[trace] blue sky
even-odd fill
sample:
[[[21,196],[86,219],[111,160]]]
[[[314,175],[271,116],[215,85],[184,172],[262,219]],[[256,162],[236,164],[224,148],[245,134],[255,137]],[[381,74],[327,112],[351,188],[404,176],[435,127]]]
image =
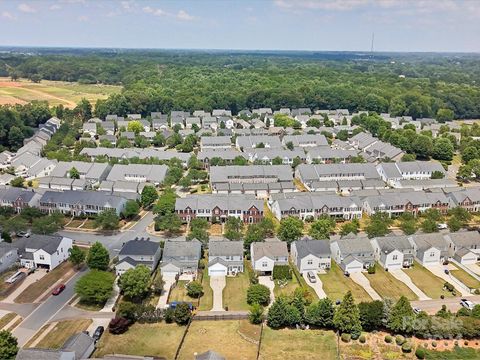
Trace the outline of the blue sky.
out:
[[[0,45],[150,48],[241,49],[294,50],[370,50],[371,33],[375,32],[375,51],[439,51],[480,52],[480,0],[296,0],[176,0],[164,1],[44,0],[0,0]]]

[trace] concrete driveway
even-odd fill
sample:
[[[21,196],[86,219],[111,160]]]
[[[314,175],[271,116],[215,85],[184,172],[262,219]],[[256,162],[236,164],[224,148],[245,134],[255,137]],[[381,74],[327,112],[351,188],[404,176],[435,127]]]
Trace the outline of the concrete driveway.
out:
[[[430,272],[453,285],[456,290],[462,294],[462,296],[472,296],[468,287],[459,280],[450,274],[445,274],[445,269],[449,269],[448,264],[447,266],[441,265],[429,265],[425,266]],[[453,269],[457,269],[454,266]]]
[[[164,309],[166,307],[170,290],[172,285],[175,283],[175,276],[171,276],[165,275],[163,277],[164,284],[162,292],[158,302],[156,308]]]
[[[350,274],[350,278],[356,283],[364,288],[364,289],[373,300],[382,300],[381,296],[372,288],[368,279],[364,274],[360,272],[355,272],[357,273],[352,273]]]
[[[268,307],[275,301],[275,297],[274,292],[275,284],[273,280],[271,280],[270,276],[258,276],[259,284],[261,284],[267,286],[270,290],[270,298],[271,300]]]
[[[480,266],[477,264],[466,264],[468,265],[463,265],[467,268],[474,273],[480,276]]]
[[[226,277],[222,275],[220,276],[211,276],[210,279],[210,287],[212,288],[213,294],[213,306],[211,310],[212,311],[224,311],[223,304],[223,289],[225,288],[226,284]]]
[[[307,272],[304,272],[302,275],[308,285],[313,288],[315,292],[319,298],[320,299],[326,298],[327,296],[323,289],[323,285],[320,279],[316,273],[314,273],[315,277],[317,281],[314,283],[313,283],[309,280],[307,276]]]
[[[37,269],[35,272],[27,276],[21,284],[8,296],[4,299],[3,298],[2,302],[7,303],[14,303],[14,300],[27,288],[32,284],[44,277],[47,273],[45,269]]]
[[[389,270],[390,274],[398,280],[402,282],[412,290],[419,299],[420,300],[431,300],[431,298],[429,297],[420,289],[413,283],[411,279],[407,274],[406,272],[401,269],[397,269],[399,270]]]

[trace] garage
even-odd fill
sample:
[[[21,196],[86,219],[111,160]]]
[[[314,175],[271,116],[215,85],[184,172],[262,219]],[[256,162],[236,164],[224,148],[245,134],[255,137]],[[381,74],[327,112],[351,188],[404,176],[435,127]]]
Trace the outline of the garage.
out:
[[[227,275],[228,267],[223,264],[219,262],[214,260],[215,261],[210,264],[209,265],[208,272],[209,276],[225,276]]]
[[[454,259],[464,265],[475,264],[477,261],[477,254],[474,253],[465,248],[462,248],[456,252],[454,256]]]
[[[362,271],[363,269],[363,263],[357,260],[354,260],[349,263],[345,265],[345,271],[349,273],[357,273]]]

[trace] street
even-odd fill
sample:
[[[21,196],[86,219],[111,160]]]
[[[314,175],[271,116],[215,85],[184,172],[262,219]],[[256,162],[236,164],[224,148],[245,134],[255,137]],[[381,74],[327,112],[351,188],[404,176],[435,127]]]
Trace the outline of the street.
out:
[[[449,310],[453,312],[457,311],[461,308],[460,301],[461,297],[453,297],[455,298],[437,299],[428,300],[420,301],[412,301],[411,303],[412,307],[417,307],[431,315],[435,313],[442,308],[442,305],[446,305]],[[477,296],[472,296],[468,297],[468,301],[469,300],[476,304],[480,303],[480,295],[475,295]]]

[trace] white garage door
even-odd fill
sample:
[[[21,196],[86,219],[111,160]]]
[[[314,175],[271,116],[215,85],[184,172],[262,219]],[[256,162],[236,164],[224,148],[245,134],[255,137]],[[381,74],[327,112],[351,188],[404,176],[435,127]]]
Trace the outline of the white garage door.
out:
[[[361,272],[363,267],[360,265],[349,265],[351,266],[346,266],[346,271],[350,273]]]
[[[227,271],[222,269],[220,270],[213,269],[209,269],[209,276],[225,276],[227,275]]]

